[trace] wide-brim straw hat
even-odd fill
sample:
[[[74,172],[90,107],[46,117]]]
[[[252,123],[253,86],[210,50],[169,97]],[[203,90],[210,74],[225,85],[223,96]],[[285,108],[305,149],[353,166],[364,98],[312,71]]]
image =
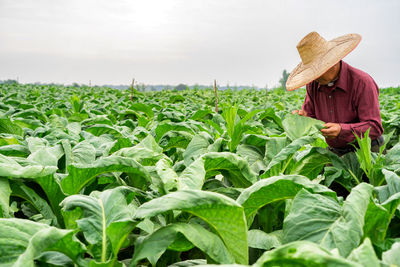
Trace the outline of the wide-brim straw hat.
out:
[[[297,89],[311,82],[319,77],[342,59],[353,50],[354,50],[361,40],[361,36],[358,34],[348,34],[334,39],[330,41],[327,41],[316,32],[312,32],[307,35],[298,43],[297,48],[302,62],[296,66],[296,67],[290,74],[286,83],[286,90],[291,91]]]

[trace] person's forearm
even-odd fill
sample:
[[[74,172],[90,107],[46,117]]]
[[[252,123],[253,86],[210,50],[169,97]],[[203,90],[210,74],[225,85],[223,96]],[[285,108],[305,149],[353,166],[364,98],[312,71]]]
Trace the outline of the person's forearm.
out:
[[[383,132],[378,123],[374,121],[363,121],[365,122],[353,123],[340,123],[341,129],[341,131],[338,137],[340,139],[344,140],[348,143],[352,143],[355,139],[354,133],[358,135],[356,136],[362,137],[362,136],[370,127],[369,137],[373,140],[380,136]]]

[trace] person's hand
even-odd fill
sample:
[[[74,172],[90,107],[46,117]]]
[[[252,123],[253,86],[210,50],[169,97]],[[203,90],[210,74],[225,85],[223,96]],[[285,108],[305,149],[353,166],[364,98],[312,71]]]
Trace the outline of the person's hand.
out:
[[[303,110],[294,110],[293,109],[292,114],[297,114],[301,116],[307,116],[307,112]]]
[[[323,125],[324,127],[321,131],[324,136],[328,138],[333,138],[337,137],[340,133],[341,132],[341,128],[340,124],[336,123],[327,123]]]

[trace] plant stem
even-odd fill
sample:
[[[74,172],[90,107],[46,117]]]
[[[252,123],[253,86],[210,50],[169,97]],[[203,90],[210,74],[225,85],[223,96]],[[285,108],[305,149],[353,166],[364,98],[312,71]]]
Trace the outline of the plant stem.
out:
[[[286,163],[281,171],[281,172],[283,175],[285,171],[291,161],[292,161],[294,154],[290,156]]]
[[[102,247],[101,262],[106,262],[107,242],[106,235],[106,224],[105,213],[103,203],[101,199],[98,199],[98,201],[102,211]]]
[[[218,113],[218,96],[217,91],[216,80],[214,80],[214,84],[215,100],[215,112]]]
[[[360,184],[360,182],[353,172],[349,169],[348,170],[351,175],[355,180],[357,184]]]

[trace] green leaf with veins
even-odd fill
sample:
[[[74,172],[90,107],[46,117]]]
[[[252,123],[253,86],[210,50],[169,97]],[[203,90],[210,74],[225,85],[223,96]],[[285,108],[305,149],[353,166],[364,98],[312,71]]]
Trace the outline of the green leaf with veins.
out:
[[[69,257],[72,261],[79,266],[84,266],[83,256],[85,249],[84,245],[74,236],[74,232],[71,230],[63,230],[44,224],[33,222],[28,220],[13,218],[9,219],[0,219],[0,265],[4,266],[27,267],[32,267],[37,266],[35,259],[40,256],[42,252],[49,251],[57,251],[62,253]]]
[[[65,198],[61,204],[64,211],[71,211],[79,207],[83,211],[82,216],[77,222],[78,227],[82,230],[86,240],[93,245],[94,256],[97,261],[105,262],[111,258],[116,259],[118,252],[129,233],[133,230],[137,223],[133,219],[133,215],[137,207],[131,201],[135,193],[131,188],[121,186],[101,192],[95,191],[88,196],[82,195],[75,195]],[[101,249],[101,255],[96,255],[96,249]]]
[[[132,259],[131,266],[135,266],[138,261],[145,258],[148,258],[151,264],[155,266],[159,258],[165,251],[179,236],[181,234],[196,247],[197,247],[211,258],[218,263],[233,263],[234,261],[233,257],[228,251],[221,239],[215,234],[208,231],[198,224],[173,223],[159,229],[144,238],[135,248],[135,252]]]
[[[223,195],[206,191],[194,190],[181,190],[183,191],[174,192],[164,196],[152,200],[141,205],[136,212],[135,217],[141,219],[155,216],[168,211],[178,210],[190,213],[200,218],[210,225],[210,226],[221,238],[228,250],[232,255],[237,263],[247,264],[248,260],[247,235],[247,227],[243,208],[233,200]]]
[[[317,243],[329,250],[337,248],[340,255],[347,257],[354,248],[358,247],[362,237],[365,217],[369,204],[372,200],[372,186],[366,183],[362,183],[354,188],[341,206],[335,199],[317,194],[313,194],[303,189],[297,194],[292,203],[287,216],[285,217],[283,226],[284,238],[284,242],[287,243],[298,240],[308,240]]]
[[[302,116],[295,114],[288,114],[282,122],[283,127],[288,137],[293,141],[299,138],[306,136],[316,136],[323,137],[320,131],[323,127],[324,122],[313,118]]]

